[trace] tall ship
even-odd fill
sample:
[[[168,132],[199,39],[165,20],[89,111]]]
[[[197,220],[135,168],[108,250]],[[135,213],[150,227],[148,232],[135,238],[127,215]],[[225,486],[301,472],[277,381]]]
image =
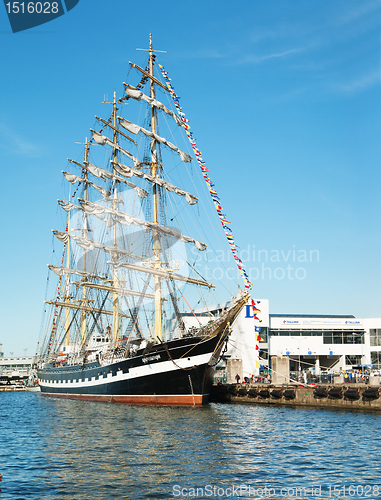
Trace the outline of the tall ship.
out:
[[[206,217],[201,213],[196,176],[197,172],[192,165],[192,156],[187,153],[186,121],[173,104],[174,93],[157,72],[157,54],[150,38],[146,68],[131,63],[122,98],[117,98],[116,91],[108,104],[111,113],[104,118],[96,116],[90,140],[86,140],[78,159],[68,159],[68,171],[63,171],[67,199],[57,200],[63,216],[64,231],[54,230],[54,262],[50,265],[46,300],[37,364],[39,383],[42,395],[66,398],[137,404],[200,405],[207,402],[213,381],[214,370],[227,343],[234,321],[249,299],[249,293],[240,289],[218,316],[211,316],[189,329],[184,323],[182,311],[191,312],[197,318],[195,308],[206,308],[216,287],[208,278],[206,248],[202,235],[213,242],[215,237],[202,228]]]

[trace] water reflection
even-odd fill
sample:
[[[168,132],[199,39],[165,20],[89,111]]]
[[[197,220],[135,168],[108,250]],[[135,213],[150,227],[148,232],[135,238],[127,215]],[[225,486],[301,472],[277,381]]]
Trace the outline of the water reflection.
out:
[[[326,488],[338,484],[376,485],[380,475],[378,452],[381,441],[378,431],[381,415],[369,413],[284,408],[250,405],[212,405],[202,408],[144,407],[52,399],[29,393],[1,394],[0,418],[2,423],[1,458],[1,472],[4,477],[0,499],[55,499],[67,498],[71,500],[173,498],[173,485],[184,488],[213,486],[222,487],[243,484],[256,488],[268,486],[273,488],[322,486]]]

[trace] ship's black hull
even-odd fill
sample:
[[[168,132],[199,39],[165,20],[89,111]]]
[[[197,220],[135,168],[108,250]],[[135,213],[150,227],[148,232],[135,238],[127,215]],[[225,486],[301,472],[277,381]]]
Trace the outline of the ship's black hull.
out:
[[[81,365],[52,367],[48,365],[38,371],[38,375],[42,394],[56,397],[76,399],[138,404],[199,405],[207,403],[213,380],[214,368],[224,344],[225,334],[221,332],[209,339],[193,338],[185,338],[157,345],[148,351],[141,350],[133,357],[105,364],[101,360]]]

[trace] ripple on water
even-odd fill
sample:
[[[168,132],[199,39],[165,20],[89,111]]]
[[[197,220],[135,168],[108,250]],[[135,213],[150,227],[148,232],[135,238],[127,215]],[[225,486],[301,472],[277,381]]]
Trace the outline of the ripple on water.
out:
[[[1,429],[0,453],[1,457],[0,471],[3,475],[0,500],[14,499],[61,499],[79,500],[173,498],[175,484],[189,492],[189,488],[226,487],[242,484],[254,488],[273,487],[279,496],[280,488],[311,487],[323,486],[321,498],[329,498],[327,486],[369,485],[373,488],[380,479],[381,469],[378,456],[381,439],[378,432],[381,415],[374,413],[368,413],[268,407],[251,405],[211,405],[203,408],[143,407],[52,399],[29,393],[2,393],[0,409]]]

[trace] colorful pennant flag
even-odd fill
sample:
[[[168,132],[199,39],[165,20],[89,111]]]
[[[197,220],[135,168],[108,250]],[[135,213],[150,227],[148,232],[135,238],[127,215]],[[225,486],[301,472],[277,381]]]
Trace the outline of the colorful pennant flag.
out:
[[[197,148],[196,141],[190,129],[189,120],[186,119],[179,102],[179,98],[176,94],[172,85],[167,71],[165,71],[163,66],[159,64],[159,67],[172,98],[179,116],[182,122],[191,145],[211,196],[216,208],[217,213],[219,217],[226,236],[235,259],[246,289],[251,289],[252,285],[244,268],[242,262],[237,255],[238,252],[234,242],[234,238],[230,226],[231,222],[226,219],[214,184],[206,173],[210,171],[205,167],[205,161],[203,160],[201,151]]]

